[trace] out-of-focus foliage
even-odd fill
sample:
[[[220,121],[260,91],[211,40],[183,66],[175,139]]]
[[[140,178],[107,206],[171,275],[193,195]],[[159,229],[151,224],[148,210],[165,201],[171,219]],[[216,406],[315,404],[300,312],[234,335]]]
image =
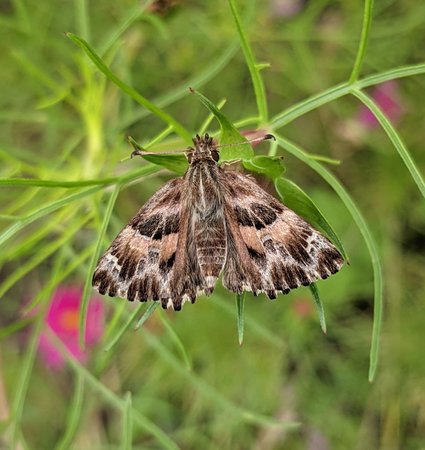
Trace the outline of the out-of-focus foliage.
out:
[[[417,0],[382,1],[375,5],[360,81],[352,86],[339,85],[350,79],[361,35],[363,13],[360,1],[309,0],[236,1],[243,29],[265,89],[264,100],[253,87],[249,52],[241,50],[237,28],[229,2],[178,1],[64,2],[14,0],[0,3],[0,448],[57,449],[175,448],[190,449],[417,449],[425,444],[425,361],[423,357],[425,210],[414,170],[424,173],[425,63],[423,49],[425,4]],[[129,134],[150,151],[181,150],[189,144],[184,137],[201,132],[219,133],[219,125],[188,88],[195,88],[219,106],[240,131],[260,128],[280,135],[278,142],[255,146],[255,155],[282,155],[286,177],[306,191],[342,241],[351,261],[339,274],[317,284],[326,311],[327,335],[322,333],[309,289],[301,288],[272,302],[246,294],[244,305],[244,342],[239,346],[235,298],[219,285],[211,298],[202,298],[177,314],[156,309],[136,332],[133,326],[147,308],[118,299],[102,298],[106,317],[102,341],[86,349],[87,358],[80,361],[67,352],[66,338],[48,331],[49,306],[60,290],[83,291],[95,259],[139,208],[172,174],[158,166],[127,156],[132,152],[125,139]],[[284,147],[288,138],[341,181],[369,225],[383,271],[384,316],[379,363],[374,383],[368,383],[369,353],[373,319],[374,281],[370,255],[351,213],[322,177]],[[104,75],[78,46],[65,35],[68,31],[85,40],[117,78],[143,96],[138,103]],[[396,130],[393,142],[355,96],[345,95],[360,87],[384,112]],[[66,366],[55,368],[47,365],[39,346],[40,334],[55,344]],[[76,314],[65,312],[58,315],[62,332],[75,332]],[[409,172],[395,148],[401,144],[414,158]],[[259,181],[273,193],[271,181]],[[84,298],[95,295],[86,288]]]

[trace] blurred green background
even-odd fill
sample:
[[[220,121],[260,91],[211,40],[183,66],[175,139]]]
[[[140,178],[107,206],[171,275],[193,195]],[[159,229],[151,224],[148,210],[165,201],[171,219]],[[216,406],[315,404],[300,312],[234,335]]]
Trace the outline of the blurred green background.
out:
[[[414,160],[413,167],[423,172],[425,131],[425,3],[418,0],[382,0],[375,5],[360,79],[376,74],[390,74],[362,85],[397,130],[392,142],[383,129],[348,90],[332,97],[333,87],[349,81],[359,45],[364,5],[360,0],[269,0],[236,2],[246,36],[257,62],[266,64],[259,73],[264,81],[269,117],[259,116],[253,85],[229,2],[194,1],[118,2],[0,0],[0,265],[0,448],[11,449],[310,449],[425,449],[424,267],[425,209],[420,190],[395,149],[400,137]],[[95,262],[93,255],[103,250],[138,209],[173,173],[141,160],[128,160],[127,134],[153,150],[183,149],[189,143],[107,78],[65,33],[69,31],[86,40],[114,74],[182,124],[190,135],[198,133],[210,114],[187,88],[194,87],[218,104],[226,100],[223,110],[241,131],[262,128],[282,135],[307,152],[341,161],[339,165],[322,164],[339,179],[369,224],[383,270],[384,314],[379,362],[374,383],[368,382],[369,356],[373,322],[374,282],[371,258],[359,228],[341,199],[320,175],[281,146],[272,150],[285,157],[286,175],[310,195],[341,238],[351,261],[339,274],[317,284],[325,307],[328,331],[323,335],[308,287],[271,301],[246,295],[245,335],[242,347],[238,344],[235,298],[218,284],[214,294],[177,314],[158,310],[136,332],[133,325],[147,307],[108,297],[97,300],[90,289],[85,292],[97,309],[88,309],[86,351],[78,350],[78,304]],[[22,179],[53,180],[43,186]],[[269,144],[261,144],[254,151],[267,154]],[[218,124],[211,120],[207,131],[218,132]],[[66,344],[61,346],[49,328]],[[316,104],[307,100],[318,95]]]

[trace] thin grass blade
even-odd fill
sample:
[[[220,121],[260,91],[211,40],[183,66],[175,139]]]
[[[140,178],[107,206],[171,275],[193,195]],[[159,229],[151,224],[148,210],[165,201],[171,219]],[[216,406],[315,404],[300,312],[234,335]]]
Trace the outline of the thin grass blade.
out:
[[[327,332],[327,328],[325,318],[325,314],[324,309],[319,293],[316,283],[312,283],[309,287],[313,297],[317,311],[318,312],[320,325],[323,332],[325,335]]]
[[[238,339],[239,345],[242,345],[244,336],[244,316],[245,296],[245,292],[241,293],[243,294],[237,294],[236,297],[237,317],[237,321]]]

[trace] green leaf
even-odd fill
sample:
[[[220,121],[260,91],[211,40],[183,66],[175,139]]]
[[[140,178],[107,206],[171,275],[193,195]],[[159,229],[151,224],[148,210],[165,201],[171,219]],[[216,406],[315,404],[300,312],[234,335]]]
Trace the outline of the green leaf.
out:
[[[122,450],[132,450],[133,433],[132,432],[132,424],[133,420],[132,415],[132,403],[131,392],[127,392],[125,398],[125,402],[123,418],[122,444],[121,447]]]
[[[159,316],[161,321],[170,335],[171,339],[172,339],[183,358],[183,360],[188,370],[192,370],[192,362],[188,353],[183,343],[178,335],[171,325],[163,310],[161,310]]]
[[[420,64],[403,66],[383,72],[377,73],[359,80],[353,85],[347,82],[333,86],[326,90],[318,93],[291,106],[285,110],[277,114],[271,121],[269,128],[274,131],[288,124],[311,111],[351,93],[353,86],[361,89],[379,84],[390,80],[418,75],[425,73],[425,63]]]
[[[142,302],[132,312],[127,318],[126,322],[121,326],[117,325],[117,330],[113,329],[107,334],[112,334],[112,337],[105,346],[104,350],[107,352],[111,351],[114,346],[115,346],[125,333],[131,326],[145,306]]]
[[[66,429],[62,438],[55,448],[55,450],[64,450],[68,449],[71,445],[77,431],[83,409],[84,389],[84,377],[80,373],[76,373],[76,377],[74,394],[73,399],[68,412],[68,418],[66,422]]]
[[[236,297],[237,315],[237,319],[238,339],[239,345],[242,345],[243,341],[244,331],[244,310],[245,296],[245,292],[241,293],[243,294],[237,294]]]
[[[354,65],[349,79],[349,83],[352,84],[357,80],[361,70],[363,63],[369,38],[372,19],[373,8],[374,0],[365,0],[364,5],[364,12],[362,28],[361,36],[359,45]]]
[[[29,214],[16,222],[0,234],[0,246],[3,244],[15,234],[22,229],[34,221],[44,216],[49,214],[62,207],[91,194],[101,189],[101,186],[97,186],[86,190],[78,192],[67,197],[57,200],[42,207],[37,207]]]
[[[141,318],[140,318],[135,327],[136,331],[138,329],[145,323],[155,310],[160,304],[160,302],[156,301],[157,302],[152,302],[148,307]]]
[[[279,177],[284,173],[286,169],[283,163],[283,156],[272,156],[258,155],[248,160],[244,160],[242,164],[247,170],[265,175],[273,180]]]
[[[240,40],[241,45],[250,74],[253,85],[257,103],[257,106],[261,123],[267,123],[268,121],[267,99],[266,98],[264,84],[259,71],[268,65],[266,64],[257,64],[255,60],[253,52],[250,46],[244,29],[234,0],[229,0],[229,5],[233,15]]]
[[[187,157],[183,154],[167,155],[156,154],[152,153],[142,154],[141,157],[152,163],[163,167],[182,176],[187,171],[188,165]]]
[[[319,320],[323,333],[327,334],[327,329],[326,325],[325,316],[323,305],[321,301],[318,289],[316,283],[311,283],[309,287],[314,299],[317,311],[319,316]]]
[[[375,102],[366,94],[359,90],[353,89],[351,93],[363,102],[366,107],[372,112],[378,121],[393,144],[410,173],[420,192],[425,198],[425,181],[422,175],[410,154],[402,139],[393,126],[390,121]]]
[[[254,152],[251,146],[245,137],[243,137],[235,127],[223,113],[207,98],[196,90],[191,89],[191,92],[195,93],[203,104],[206,106],[219,122],[221,130],[221,135],[220,144],[224,146],[220,149],[220,162],[227,161],[244,160],[252,158],[254,156]]]
[[[175,172],[180,175],[183,175],[187,170],[188,166],[188,162],[186,157],[183,152],[177,153],[160,153],[148,152],[140,145],[129,135],[128,141],[135,150],[131,155],[132,158],[136,155],[141,157],[154,164],[164,167],[173,172]],[[166,132],[169,130],[167,128]]]
[[[280,177],[275,180],[275,187],[277,192],[284,203],[287,206],[303,217],[314,226],[323,231],[330,239],[338,249],[345,259],[349,260],[341,241],[330,224],[326,219],[310,197],[299,187],[294,182],[282,177]]]

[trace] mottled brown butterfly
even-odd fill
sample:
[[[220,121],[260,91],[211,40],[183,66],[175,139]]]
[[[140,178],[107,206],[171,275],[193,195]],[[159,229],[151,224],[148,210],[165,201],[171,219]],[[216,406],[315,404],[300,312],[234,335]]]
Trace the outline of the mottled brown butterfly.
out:
[[[185,152],[190,166],[183,177],[172,179],[155,194],[119,234],[99,261],[93,277],[93,285],[100,293],[144,302],[148,300],[160,301],[163,307],[180,310],[184,302],[190,300],[193,304],[199,295],[212,293],[218,276],[223,273],[222,284],[233,293],[249,291],[256,295],[263,292],[272,300],[280,293],[286,294],[292,289],[326,278],[340,269],[343,263],[342,256],[332,243],[304,220],[265,191],[248,175],[226,170],[219,165],[219,148],[209,134],[193,139],[194,145]]]

